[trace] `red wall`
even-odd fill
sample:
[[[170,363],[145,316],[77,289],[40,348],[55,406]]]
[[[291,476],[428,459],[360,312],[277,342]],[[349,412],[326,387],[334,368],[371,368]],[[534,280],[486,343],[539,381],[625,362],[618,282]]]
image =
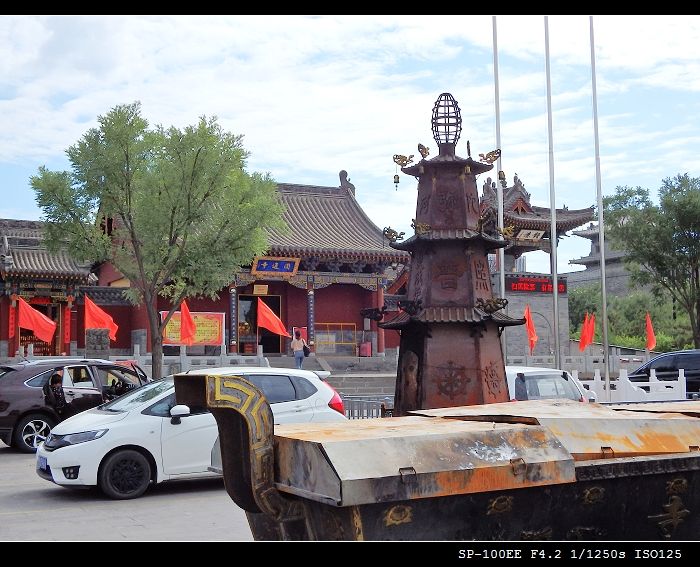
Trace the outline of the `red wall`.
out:
[[[363,331],[363,319],[360,313],[360,309],[374,306],[374,293],[359,286],[347,284],[334,284],[325,288],[315,290],[315,323],[355,323],[357,331]]]
[[[98,273],[98,286],[109,286],[112,281],[118,280],[123,278],[123,275],[118,271],[109,263],[105,263],[100,266]]]

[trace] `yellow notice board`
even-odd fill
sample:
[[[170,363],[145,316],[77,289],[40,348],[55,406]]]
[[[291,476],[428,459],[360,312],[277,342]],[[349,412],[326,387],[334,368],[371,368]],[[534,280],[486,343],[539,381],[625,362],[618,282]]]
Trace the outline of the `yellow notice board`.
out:
[[[191,312],[196,328],[195,339],[193,345],[211,345],[220,346],[223,341],[223,333],[225,317],[225,313],[201,312]],[[163,339],[163,345],[180,345],[180,334],[181,314],[179,311],[174,313],[164,330]],[[168,313],[161,310],[161,322]]]

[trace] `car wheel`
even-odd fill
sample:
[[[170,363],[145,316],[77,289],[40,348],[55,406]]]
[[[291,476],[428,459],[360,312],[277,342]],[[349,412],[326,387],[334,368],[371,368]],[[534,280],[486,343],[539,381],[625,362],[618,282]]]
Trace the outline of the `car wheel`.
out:
[[[103,493],[112,499],[127,499],[139,497],[146,491],[151,480],[151,467],[147,458],[141,453],[135,450],[122,450],[110,455],[103,463],[98,474],[98,484]]]
[[[30,414],[20,420],[15,428],[13,439],[13,446],[19,450],[26,453],[31,453],[36,452],[38,445],[48,437],[49,433],[56,423],[53,418],[40,414]]]

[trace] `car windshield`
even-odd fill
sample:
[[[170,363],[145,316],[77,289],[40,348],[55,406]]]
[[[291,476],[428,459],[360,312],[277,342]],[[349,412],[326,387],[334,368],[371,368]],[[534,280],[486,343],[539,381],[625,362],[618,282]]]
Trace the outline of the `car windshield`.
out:
[[[157,396],[174,388],[174,381],[171,375],[160,380],[152,382],[138,388],[108,403],[99,406],[100,410],[115,412],[122,412],[129,411],[134,408],[157,397]]]
[[[518,373],[515,379],[515,399],[520,401],[525,400],[563,398],[579,401],[581,398],[581,394],[568,376],[564,372],[564,375],[554,374],[528,374]]]

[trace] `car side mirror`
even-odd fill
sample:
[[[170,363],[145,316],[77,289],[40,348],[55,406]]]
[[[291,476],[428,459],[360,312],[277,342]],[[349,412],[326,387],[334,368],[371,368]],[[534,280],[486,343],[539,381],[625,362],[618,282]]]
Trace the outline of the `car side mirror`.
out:
[[[588,402],[593,403],[597,403],[597,395],[593,392],[589,392],[591,391],[587,392],[587,396]]]
[[[189,406],[183,404],[179,404],[174,406],[170,409],[171,420],[171,424],[176,425],[181,423],[181,417],[186,416],[190,414],[190,410]]]

